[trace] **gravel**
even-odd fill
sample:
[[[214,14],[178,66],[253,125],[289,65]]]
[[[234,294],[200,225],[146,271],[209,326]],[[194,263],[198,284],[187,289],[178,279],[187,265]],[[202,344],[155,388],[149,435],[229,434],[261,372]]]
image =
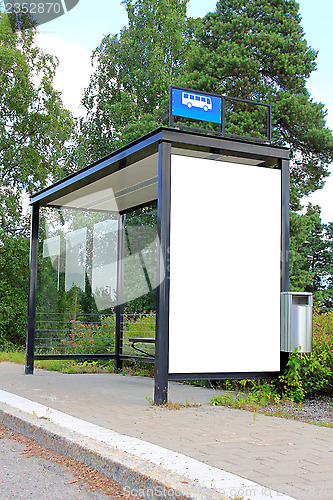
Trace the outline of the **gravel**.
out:
[[[263,409],[263,413],[284,417],[315,424],[333,427],[333,397],[325,396],[310,399],[306,399],[301,403],[293,403],[285,400],[281,401],[279,405],[269,405]]]

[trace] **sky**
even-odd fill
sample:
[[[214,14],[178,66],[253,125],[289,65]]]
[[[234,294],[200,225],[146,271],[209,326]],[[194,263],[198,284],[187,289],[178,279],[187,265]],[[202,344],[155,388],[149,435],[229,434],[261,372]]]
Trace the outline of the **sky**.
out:
[[[84,111],[80,104],[83,91],[88,85],[91,72],[91,53],[98,46],[105,35],[118,33],[127,22],[126,10],[119,0],[80,0],[77,6],[69,12],[57,19],[40,26],[37,43],[47,52],[57,55],[59,63],[55,84],[56,88],[62,92],[64,105],[77,116],[82,115]],[[332,28],[333,10],[333,0],[299,0],[300,10],[305,37],[311,47],[318,51],[317,64],[317,70],[310,76],[307,86],[314,101],[323,102],[327,111],[327,124],[333,131],[333,94],[332,90],[333,70],[333,32]],[[306,201],[320,205],[322,210],[322,220],[326,222],[333,221],[333,173],[323,189],[319,190]],[[189,0],[187,14],[193,17],[204,16],[207,12],[215,10],[216,0]],[[333,172],[333,164],[330,169]]]

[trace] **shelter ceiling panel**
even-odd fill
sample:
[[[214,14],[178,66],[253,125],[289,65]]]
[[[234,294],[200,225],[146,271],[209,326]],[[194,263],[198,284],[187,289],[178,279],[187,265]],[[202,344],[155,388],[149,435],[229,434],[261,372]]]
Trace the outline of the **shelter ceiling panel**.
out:
[[[97,210],[115,212],[121,212],[157,199],[158,187],[158,155],[154,154],[93,182],[70,193],[60,197],[47,204],[51,206],[59,206],[67,208],[74,208],[86,210]]]

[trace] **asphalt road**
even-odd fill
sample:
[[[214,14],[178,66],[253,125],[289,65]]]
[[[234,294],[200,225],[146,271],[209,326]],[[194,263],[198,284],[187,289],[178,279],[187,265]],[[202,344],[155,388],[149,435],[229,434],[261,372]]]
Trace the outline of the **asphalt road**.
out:
[[[118,484],[90,467],[41,446],[33,440],[11,430],[0,424],[0,500],[4,499],[73,500],[134,500],[132,496]]]
[[[111,498],[101,493],[87,490],[83,482],[78,480],[75,476],[63,466],[38,457],[30,456],[25,456],[25,445],[5,438],[1,438],[0,443],[0,498],[5,499],[45,499],[62,500],[66,499],[71,500],[103,500]],[[73,483],[70,481],[78,481]]]

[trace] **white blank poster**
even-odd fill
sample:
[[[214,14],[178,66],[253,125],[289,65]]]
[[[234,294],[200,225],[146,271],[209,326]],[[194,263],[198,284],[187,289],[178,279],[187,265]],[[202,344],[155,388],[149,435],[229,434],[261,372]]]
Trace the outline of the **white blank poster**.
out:
[[[169,373],[244,372],[278,371],[280,367],[280,250],[281,228],[281,172],[277,169],[172,155],[171,164],[170,291],[169,368]]]

